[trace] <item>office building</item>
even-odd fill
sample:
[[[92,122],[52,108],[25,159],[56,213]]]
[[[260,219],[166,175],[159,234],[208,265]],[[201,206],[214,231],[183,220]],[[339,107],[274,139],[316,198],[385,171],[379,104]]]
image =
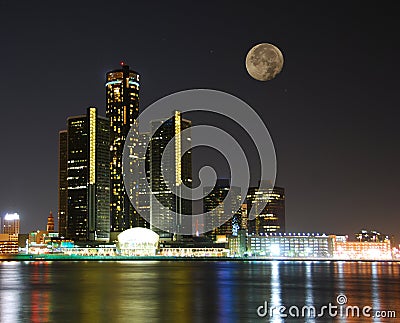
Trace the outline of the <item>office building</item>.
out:
[[[214,228],[204,235],[209,236],[215,241],[221,239],[226,240],[229,235],[237,235],[238,230],[242,228],[241,192],[240,191],[240,187],[230,187],[229,180],[223,180],[219,179],[214,188],[206,187],[204,189],[204,193],[211,192],[203,198],[203,213],[210,212],[211,216],[207,217],[205,225],[206,228]],[[227,195],[231,192],[230,196]]]
[[[139,180],[137,194],[137,210],[139,214],[143,215],[148,219],[150,212],[150,195],[147,189],[150,184],[150,156],[149,149],[145,151],[145,145],[149,140],[150,133],[139,133],[138,150],[138,156],[142,156],[137,159],[138,166],[136,169],[138,170]],[[139,216],[137,222],[138,222],[137,227],[149,228],[150,224],[141,216]],[[146,147],[149,148],[149,146]]]
[[[124,185],[122,168],[123,150],[129,131],[134,124],[139,114],[139,74],[129,69],[130,67],[121,63],[121,68],[116,70],[111,71],[106,74],[106,115],[109,121],[110,131],[110,170],[111,176],[110,185],[111,231],[116,232],[121,232],[129,228],[143,225],[143,221],[138,214],[132,205],[129,197],[139,193],[134,192],[132,187],[131,192],[126,192]],[[134,137],[130,143],[134,145],[139,138]]]
[[[109,124],[108,119],[98,116],[96,107],[87,108],[87,114],[68,118],[67,125],[67,143],[60,139],[60,160],[67,156],[66,171],[64,163],[60,163],[60,179],[59,196],[61,197],[59,214],[63,214],[66,209],[66,232],[65,237],[77,241],[108,241],[110,233],[110,191],[109,142]],[[65,173],[67,178],[66,186],[67,198],[66,206],[63,194],[65,187],[64,179]],[[65,136],[63,131],[61,136]]]
[[[283,233],[272,233],[272,234],[249,236],[247,238],[247,248],[249,253],[254,256],[260,256],[281,258],[332,258],[334,251],[334,236],[328,236],[324,234],[312,233]]]
[[[181,214],[191,215],[192,209],[191,200],[178,197],[173,193],[172,189],[178,191],[185,185],[190,188],[192,184],[192,155],[190,150],[181,157],[181,152],[186,150],[186,148],[191,147],[191,136],[181,136],[181,132],[191,127],[191,121],[183,119],[180,111],[175,111],[173,116],[167,120],[155,120],[151,121],[151,127],[153,135],[150,141],[149,154],[150,183],[153,194],[150,200],[150,215],[151,229],[155,231],[159,234],[161,239],[166,238],[174,238],[178,239],[180,234],[174,235],[169,232],[173,232],[177,233],[192,230],[187,226],[192,226],[191,217],[174,216],[171,211]],[[165,167],[171,176],[170,180],[163,178],[161,160],[163,158]],[[165,151],[166,146],[175,136],[174,147],[169,152]],[[159,228],[167,228],[167,230],[163,230]]]
[[[67,154],[67,149],[68,139],[67,130],[59,131],[59,149],[58,166],[59,170],[58,179],[58,183],[59,187],[58,192],[58,230],[61,237],[67,237],[67,208],[68,198],[67,189],[68,185],[67,176],[68,161]]]
[[[15,213],[8,213],[4,216],[3,221],[3,228],[2,232],[3,234],[14,235],[18,236],[20,229],[20,219],[19,214]]]
[[[248,225],[248,231],[250,235],[257,235],[275,232],[285,232],[285,193],[283,188],[277,187],[272,188],[267,188],[262,190],[258,188],[249,188],[246,200],[247,200],[247,207],[249,216]],[[253,219],[250,218],[250,211],[253,206],[257,216]]]

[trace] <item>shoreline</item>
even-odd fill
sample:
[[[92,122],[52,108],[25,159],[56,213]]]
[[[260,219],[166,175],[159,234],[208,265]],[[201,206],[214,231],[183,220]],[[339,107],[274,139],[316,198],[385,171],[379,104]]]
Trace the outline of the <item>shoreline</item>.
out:
[[[314,259],[306,258],[287,258],[283,257],[279,258],[261,257],[248,257],[244,258],[232,257],[185,257],[163,256],[90,256],[68,255],[56,255],[48,254],[40,255],[19,254],[15,255],[0,255],[0,262],[7,261],[30,261],[28,262],[43,261],[47,262],[54,261],[131,261],[190,261],[194,262],[199,261],[210,261],[233,262],[271,262],[275,261],[292,262],[367,262],[371,263],[375,262],[384,263],[400,263],[400,259],[384,260],[360,259],[345,259],[313,258]]]

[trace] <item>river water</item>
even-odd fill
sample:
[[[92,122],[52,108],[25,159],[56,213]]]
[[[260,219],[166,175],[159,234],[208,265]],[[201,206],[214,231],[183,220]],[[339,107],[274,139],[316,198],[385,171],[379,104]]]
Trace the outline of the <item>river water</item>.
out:
[[[400,263],[340,262],[297,262],[275,261],[258,262],[200,261],[130,261],[110,262],[60,261],[56,262],[0,262],[0,321],[8,323],[19,322],[291,322],[380,322],[393,320],[363,316],[364,307],[367,315],[387,315],[394,315],[386,311],[395,311],[400,318]],[[360,317],[345,314],[348,306],[357,306],[360,310]],[[329,304],[337,307],[337,314],[333,308],[328,314]],[[315,316],[311,309],[303,306],[315,307]]]

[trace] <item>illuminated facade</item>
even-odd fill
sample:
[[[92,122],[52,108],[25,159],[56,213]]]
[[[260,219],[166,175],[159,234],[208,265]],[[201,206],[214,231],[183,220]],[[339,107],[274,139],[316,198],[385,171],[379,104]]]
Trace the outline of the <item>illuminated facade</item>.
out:
[[[240,187],[230,187],[229,180],[218,180],[214,188],[207,187],[203,188],[205,193],[211,190],[211,191],[203,200],[203,212],[209,212],[212,214],[206,225],[207,228],[215,228],[211,231],[206,233],[205,235],[209,236],[214,240],[216,240],[217,236],[224,236],[237,235],[238,230],[242,228],[241,191],[240,193]],[[232,193],[229,199],[227,196],[230,189]],[[224,219],[229,219],[225,221]]]
[[[324,234],[295,234],[297,233],[279,234],[275,233],[273,234],[258,236],[248,236],[247,247],[248,251],[254,256],[278,257],[301,258],[330,258],[333,256],[334,244],[334,236],[328,236]]]
[[[247,238],[246,231],[245,229],[242,229],[238,230],[238,234],[235,236],[229,236],[228,239],[228,245],[230,256],[238,256],[240,257],[244,255],[247,250]]]
[[[136,227],[138,228],[132,228],[122,232],[118,236],[118,249],[121,255],[130,256],[154,256],[158,247],[159,238],[158,234],[151,230],[146,228]]]
[[[132,196],[138,192],[126,192],[123,181],[122,166],[123,151],[126,139],[131,128],[134,124],[139,114],[139,74],[129,69],[129,66],[121,64],[123,68],[106,73],[106,115],[109,121],[110,129],[110,159],[109,163],[110,167],[111,177],[110,205],[111,209],[111,231],[118,232],[137,226],[144,226],[144,220],[137,213],[130,201],[129,196]],[[138,138],[134,137],[131,144],[134,145]],[[133,165],[130,169],[135,169]]]
[[[390,238],[390,237],[375,230],[368,231],[366,230],[362,230],[355,234],[355,236],[356,240],[362,242],[385,242],[391,239]]]
[[[47,224],[46,228],[47,232],[54,232],[54,218],[52,213],[51,211],[47,219]]]
[[[60,145],[60,155],[64,155],[66,148],[67,162],[66,170],[61,167],[66,165],[60,163],[60,177],[67,175],[67,204],[62,198],[59,202],[61,208],[59,214],[66,208],[66,232],[65,237],[78,241],[108,241],[110,234],[110,207],[109,132],[109,126],[108,119],[98,116],[96,107],[87,108],[87,114],[68,118],[67,125],[67,144]],[[63,188],[61,180],[59,189],[61,193]]]
[[[229,250],[224,248],[205,247],[201,248],[182,247],[178,248],[160,248],[160,255],[170,257],[225,257],[229,255]]]
[[[381,242],[349,241],[343,242],[335,240],[334,243],[334,256],[336,259],[367,260],[392,260],[392,253],[390,240],[386,240],[385,242]]]
[[[67,132],[68,131],[64,130],[59,132],[59,147],[58,160],[59,166],[58,183],[59,187],[58,190],[58,230],[61,237],[66,237],[67,233],[67,203],[68,199],[67,190],[68,185],[67,176],[67,168],[68,164],[67,151],[67,145],[68,139]]]
[[[16,213],[9,214],[9,213],[5,215],[3,221],[3,232],[1,233],[12,235],[18,235],[20,231],[20,219],[18,214]]]
[[[179,232],[184,226],[191,224],[180,217],[176,218],[171,214],[171,210],[177,213],[191,215],[192,209],[191,200],[184,199],[176,196],[167,185],[168,184],[178,191],[183,184],[190,188],[192,184],[192,156],[190,150],[180,158],[181,152],[191,146],[191,136],[183,138],[180,132],[191,127],[191,121],[183,119],[179,111],[175,111],[174,116],[167,120],[157,120],[151,121],[151,127],[153,135],[150,141],[149,154],[150,183],[153,194],[150,200],[150,215],[152,227],[162,238],[173,238],[173,234],[157,229],[161,227],[175,229]],[[171,178],[170,183],[162,176],[161,158],[165,161],[166,168],[170,170],[173,176]],[[167,145],[175,136],[174,147],[168,154],[165,150]],[[155,203],[155,199],[162,204]]]
[[[249,213],[252,207],[254,207],[257,215],[256,218],[248,221],[248,230],[250,235],[254,235],[265,234],[273,232],[285,232],[285,196],[284,189],[279,187],[275,187],[262,190],[255,188],[249,188],[246,200],[247,200],[247,208]],[[260,205],[263,203],[268,203],[262,210]]]
[[[0,254],[18,254],[18,242],[16,241],[0,241]]]

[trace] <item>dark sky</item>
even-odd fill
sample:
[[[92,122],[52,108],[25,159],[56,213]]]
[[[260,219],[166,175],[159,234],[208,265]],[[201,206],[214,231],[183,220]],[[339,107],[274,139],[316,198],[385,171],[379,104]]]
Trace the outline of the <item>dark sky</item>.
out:
[[[82,114],[88,106],[95,105],[105,114],[104,74],[124,60],[141,75],[141,108],[172,92],[192,88],[212,88],[232,93],[250,104],[264,119],[274,141],[278,160],[278,184],[286,189],[287,231],[314,231],[352,234],[362,228],[373,228],[398,236],[400,225],[400,159],[399,94],[398,90],[400,70],[397,12],[390,1],[375,2],[355,1],[254,1],[182,2],[164,1],[159,4],[152,1],[22,1],[0,0],[0,63],[1,155],[0,214],[16,210],[22,217],[22,231],[44,228],[49,210],[57,214],[57,157],[58,131],[64,128],[67,116]],[[244,59],[250,47],[261,42],[269,42],[278,46],[284,54],[285,64],[282,73],[272,82],[259,82],[249,78],[244,66]]]

